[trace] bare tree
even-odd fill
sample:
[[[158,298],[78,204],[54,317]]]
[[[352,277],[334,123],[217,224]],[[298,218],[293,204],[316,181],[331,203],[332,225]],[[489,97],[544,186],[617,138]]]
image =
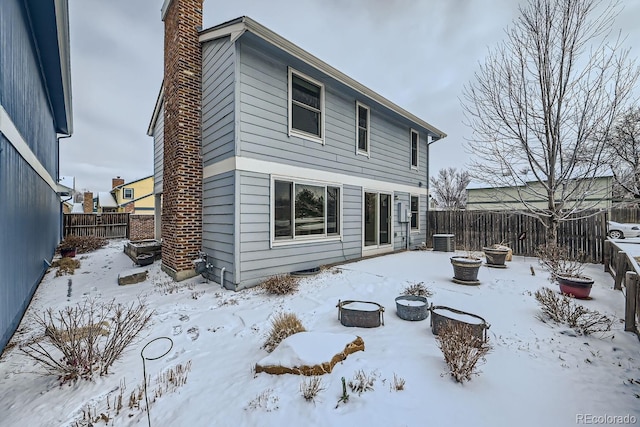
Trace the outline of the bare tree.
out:
[[[432,190],[431,194],[435,200],[438,207],[447,210],[454,210],[463,209],[466,205],[467,198],[466,189],[470,181],[469,173],[466,171],[457,172],[456,168],[440,169],[437,177],[431,177],[430,182]]]
[[[619,10],[619,1],[585,0],[529,0],[528,4],[520,7],[520,15],[506,31],[506,39],[488,54],[487,59],[463,93],[463,105],[468,123],[474,131],[471,147],[476,158],[471,169],[471,177],[498,189],[502,187],[504,200],[516,201],[521,212],[535,217],[546,227],[547,243],[557,243],[557,228],[561,222],[575,219],[598,203],[595,184],[605,171],[604,144],[609,138],[614,120],[629,104],[634,85],[638,78],[638,67],[629,57],[629,50],[622,48],[622,37],[611,37],[611,28]],[[527,176],[519,173],[522,169],[528,170]]]
[[[640,107],[635,106],[628,109],[616,122],[607,144],[607,148],[609,152],[609,163],[615,182],[621,188],[620,195],[624,198],[629,198],[629,196],[637,201],[640,197]]]

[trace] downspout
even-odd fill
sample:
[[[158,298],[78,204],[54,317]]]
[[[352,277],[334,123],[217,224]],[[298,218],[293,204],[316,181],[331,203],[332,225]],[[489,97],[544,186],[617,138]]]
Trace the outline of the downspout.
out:
[[[222,267],[220,271],[220,284],[224,289],[224,277],[226,269],[226,267]]]

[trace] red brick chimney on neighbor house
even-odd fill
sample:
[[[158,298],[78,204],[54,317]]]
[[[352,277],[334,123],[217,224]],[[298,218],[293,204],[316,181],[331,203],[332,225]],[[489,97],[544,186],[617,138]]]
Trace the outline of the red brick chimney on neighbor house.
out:
[[[93,208],[94,204],[93,203],[93,193],[91,192],[85,192],[83,195],[83,212],[86,213],[93,213]]]
[[[112,189],[124,184],[125,182],[126,181],[119,176],[115,177],[117,178],[112,178]]]
[[[176,280],[182,280],[195,275],[193,261],[197,256],[202,244],[202,175],[201,140],[201,86],[202,52],[198,34],[202,27],[203,0],[165,0],[162,10],[162,18],[165,27],[164,44],[164,149],[162,216],[161,220],[162,248],[162,269]]]

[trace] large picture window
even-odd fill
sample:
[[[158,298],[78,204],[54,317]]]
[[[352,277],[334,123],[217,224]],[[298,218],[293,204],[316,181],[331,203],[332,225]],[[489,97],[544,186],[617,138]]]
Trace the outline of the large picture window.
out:
[[[324,131],[323,127],[324,119],[323,115],[324,109],[324,86],[320,83],[299,73],[289,69],[289,133],[302,137],[322,141],[324,137]]]
[[[283,180],[274,180],[274,201],[273,205],[274,225],[274,236],[276,241],[340,236],[340,187],[325,185],[320,185]]]

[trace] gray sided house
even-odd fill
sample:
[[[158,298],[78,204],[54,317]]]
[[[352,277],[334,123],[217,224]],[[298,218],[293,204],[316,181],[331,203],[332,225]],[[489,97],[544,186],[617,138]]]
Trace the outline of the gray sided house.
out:
[[[408,248],[425,242],[426,224],[428,143],[446,136],[443,132],[401,108],[248,17],[242,17],[197,33],[202,52],[201,123],[202,189],[202,250],[208,254],[211,263],[210,278],[230,289],[239,289],[255,285],[266,277]],[[155,140],[155,190],[158,202],[169,185],[163,178],[163,131],[166,119],[161,90],[148,131]]]
[[[60,238],[62,204],[57,180],[59,176],[59,151],[58,136],[72,134],[71,88],[69,68],[68,8],[66,0],[1,0],[0,5],[0,303],[0,350],[4,348],[16,328],[52,257]]]

